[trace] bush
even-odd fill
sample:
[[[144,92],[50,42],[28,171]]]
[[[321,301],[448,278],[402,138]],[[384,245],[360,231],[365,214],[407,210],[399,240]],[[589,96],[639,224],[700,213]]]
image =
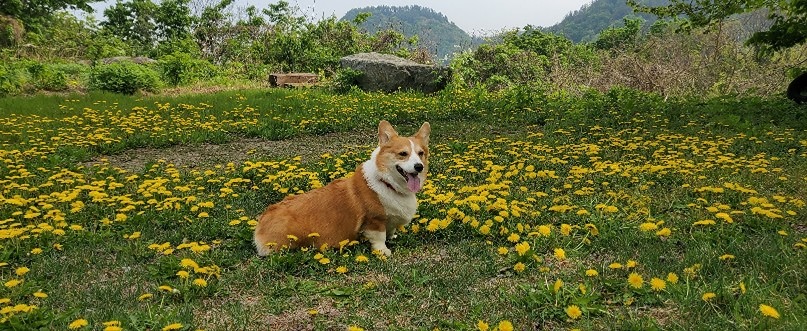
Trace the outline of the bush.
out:
[[[104,65],[99,65],[95,67],[91,74],[90,81],[90,87],[94,89],[126,94],[133,94],[139,90],[149,91],[153,92],[157,90],[160,84],[160,78],[158,73],[147,66],[128,62],[121,62]]]
[[[28,66],[28,71],[31,76],[34,90],[59,91],[67,90],[68,86],[67,81],[68,83],[67,74],[63,71],[59,70],[53,65],[41,63],[33,63]]]
[[[205,60],[195,59],[189,54],[180,52],[176,52],[163,57],[159,60],[159,64],[164,81],[173,86],[189,84],[199,80],[214,78],[218,72],[216,66]]]
[[[14,68],[9,66],[0,66],[0,96],[2,96],[19,93],[22,88],[24,83],[24,80],[20,72]]]
[[[335,92],[341,93],[345,93],[353,89],[358,87],[359,81],[364,73],[360,71],[348,68],[344,68],[337,71],[333,78],[332,87]]]

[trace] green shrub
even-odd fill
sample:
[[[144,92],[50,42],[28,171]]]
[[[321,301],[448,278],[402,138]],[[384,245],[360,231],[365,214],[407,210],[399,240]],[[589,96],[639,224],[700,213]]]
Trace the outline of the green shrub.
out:
[[[335,75],[334,75],[332,87],[334,91],[341,93],[347,92],[358,86],[359,80],[363,74],[361,71],[356,70],[348,68],[344,68],[337,71]]]
[[[99,65],[95,67],[91,74],[90,81],[90,87],[94,89],[126,94],[133,94],[139,90],[151,91],[155,91],[159,88],[160,82],[159,74],[154,70],[144,65],[140,65],[129,62],[120,62],[104,65]]]
[[[175,52],[171,54],[163,57],[159,61],[159,65],[164,81],[173,86],[189,84],[199,80],[214,78],[218,73],[217,67],[206,60],[196,59],[189,54],[180,52]]]
[[[31,76],[34,90],[61,91],[67,90],[68,86],[67,81],[68,83],[67,75],[64,71],[58,70],[54,65],[36,62],[30,64],[27,69]]]
[[[23,86],[24,82],[24,78],[21,74],[20,71],[10,66],[0,66],[0,96],[15,94],[20,92]]]

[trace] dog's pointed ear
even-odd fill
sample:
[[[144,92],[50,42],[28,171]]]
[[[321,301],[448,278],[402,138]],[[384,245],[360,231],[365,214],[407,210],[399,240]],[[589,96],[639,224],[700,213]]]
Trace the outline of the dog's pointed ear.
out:
[[[420,139],[427,145],[428,145],[429,141],[429,137],[431,129],[430,130],[430,125],[428,122],[424,122],[418,131],[414,136]]]
[[[393,138],[398,136],[397,132],[387,120],[383,120],[379,122],[378,131],[378,135],[379,145],[385,144]]]

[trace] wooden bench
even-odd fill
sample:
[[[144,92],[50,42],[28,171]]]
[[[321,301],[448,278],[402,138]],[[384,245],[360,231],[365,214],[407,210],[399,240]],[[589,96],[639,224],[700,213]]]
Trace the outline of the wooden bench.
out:
[[[288,73],[284,74],[278,73],[274,73],[269,75],[269,82],[272,87],[299,87],[312,86],[318,82],[318,75],[311,73]]]

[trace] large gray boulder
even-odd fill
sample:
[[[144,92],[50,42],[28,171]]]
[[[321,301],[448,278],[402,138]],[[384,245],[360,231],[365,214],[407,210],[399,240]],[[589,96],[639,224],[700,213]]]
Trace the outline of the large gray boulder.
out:
[[[414,90],[429,93],[435,92],[444,88],[450,79],[450,68],[421,64],[395,56],[372,52],[374,53],[360,53],[340,58],[341,67],[359,71],[363,74],[358,78],[358,86],[367,91],[375,91],[394,92],[400,90]]]

